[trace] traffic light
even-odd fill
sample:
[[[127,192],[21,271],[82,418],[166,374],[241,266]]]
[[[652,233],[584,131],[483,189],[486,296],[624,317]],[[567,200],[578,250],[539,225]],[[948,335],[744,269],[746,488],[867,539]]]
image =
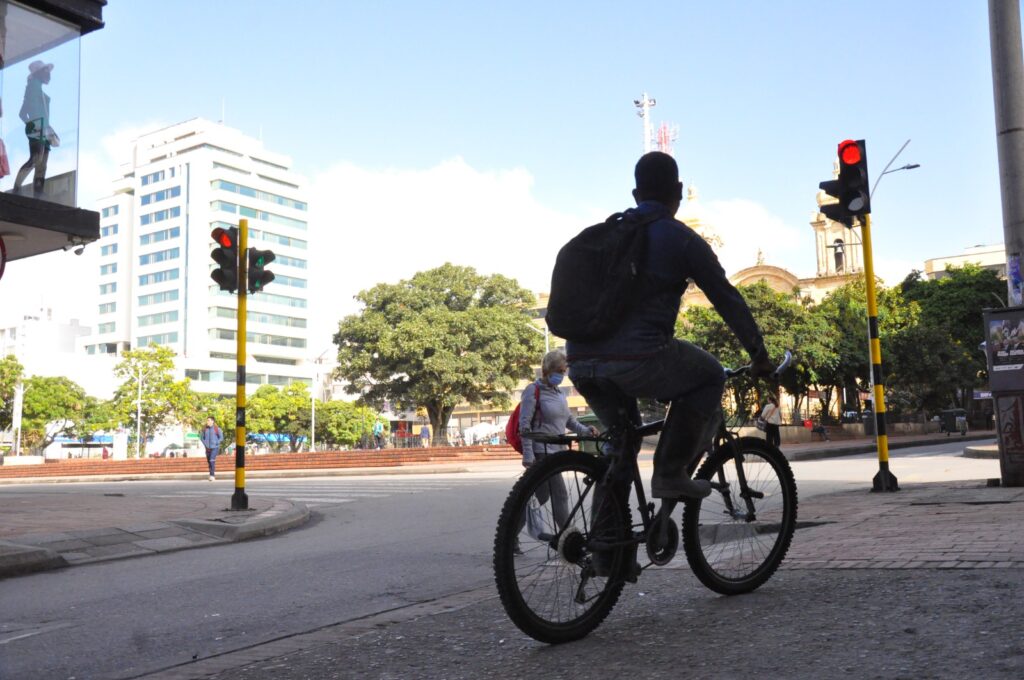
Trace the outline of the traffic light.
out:
[[[226,228],[216,228],[211,232],[211,236],[218,245],[211,253],[211,257],[219,266],[211,272],[211,277],[219,286],[221,290],[232,292],[238,289],[239,244],[238,237],[238,228],[234,227]]]
[[[276,259],[275,254],[269,250],[260,250],[253,248],[248,248],[248,272],[247,272],[248,284],[247,288],[249,293],[254,293],[262,291],[265,286],[274,280],[275,276],[273,272],[265,270],[265,267]]]
[[[866,148],[864,140],[844,140],[837,146],[840,166],[838,179],[823,181],[818,185],[825,193],[838,199],[838,203],[821,205],[821,210],[829,219],[850,225],[853,217],[859,217],[870,213],[870,196],[867,165]]]

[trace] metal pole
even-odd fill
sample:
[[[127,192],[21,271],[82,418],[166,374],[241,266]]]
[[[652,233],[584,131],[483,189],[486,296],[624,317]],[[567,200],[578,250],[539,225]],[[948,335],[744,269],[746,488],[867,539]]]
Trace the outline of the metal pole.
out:
[[[310,442],[310,452],[315,452],[315,408],[316,396],[314,393],[311,397],[311,419]]]
[[[1019,0],[989,0],[990,37],[995,115],[1002,204],[1004,238],[1007,266],[1008,306],[1024,305],[1024,282],[1021,271],[1021,254],[1024,250],[1024,86],[1024,57],[1022,53],[1020,11]]]
[[[879,471],[874,477],[872,491],[899,491],[897,478],[890,472],[886,428],[884,393],[884,381],[882,373],[881,352],[877,315],[876,292],[873,265],[870,224],[871,220],[870,215],[865,215],[863,219],[862,236],[864,251],[871,367],[875,406],[876,434],[879,465]]]
[[[137,445],[136,458],[141,460],[141,407],[142,385],[142,372],[141,367],[138,368],[137,383],[138,392],[137,401],[137,431],[136,435]]]
[[[239,228],[238,303],[236,349],[236,441],[235,486],[231,504],[231,510],[248,510],[248,498],[245,491],[246,395],[246,370],[245,366],[246,348],[247,283],[247,247],[248,225],[247,219],[241,219]]]

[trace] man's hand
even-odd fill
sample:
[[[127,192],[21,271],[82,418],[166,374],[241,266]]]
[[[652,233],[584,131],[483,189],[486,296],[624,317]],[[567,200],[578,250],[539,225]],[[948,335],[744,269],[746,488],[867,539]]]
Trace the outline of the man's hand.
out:
[[[750,374],[755,379],[767,377],[773,374],[776,368],[769,358],[766,349],[762,348],[752,359]]]

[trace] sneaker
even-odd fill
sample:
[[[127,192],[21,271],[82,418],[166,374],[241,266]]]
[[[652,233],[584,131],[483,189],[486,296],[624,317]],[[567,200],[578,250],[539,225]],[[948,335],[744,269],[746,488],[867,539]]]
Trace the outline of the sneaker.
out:
[[[214,475],[210,475],[209,477],[209,481],[215,481],[215,477]]]

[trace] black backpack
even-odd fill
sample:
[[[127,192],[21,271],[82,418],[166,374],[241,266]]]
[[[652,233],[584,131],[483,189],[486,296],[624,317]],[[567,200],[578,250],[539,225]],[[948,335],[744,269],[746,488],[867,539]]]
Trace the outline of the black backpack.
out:
[[[585,342],[603,339],[612,333],[636,300],[647,248],[647,224],[663,216],[657,212],[640,215],[631,211],[612,215],[604,222],[588,227],[562,247],[558,254],[552,275],[550,294],[546,314],[546,323],[552,333],[567,340]]]

